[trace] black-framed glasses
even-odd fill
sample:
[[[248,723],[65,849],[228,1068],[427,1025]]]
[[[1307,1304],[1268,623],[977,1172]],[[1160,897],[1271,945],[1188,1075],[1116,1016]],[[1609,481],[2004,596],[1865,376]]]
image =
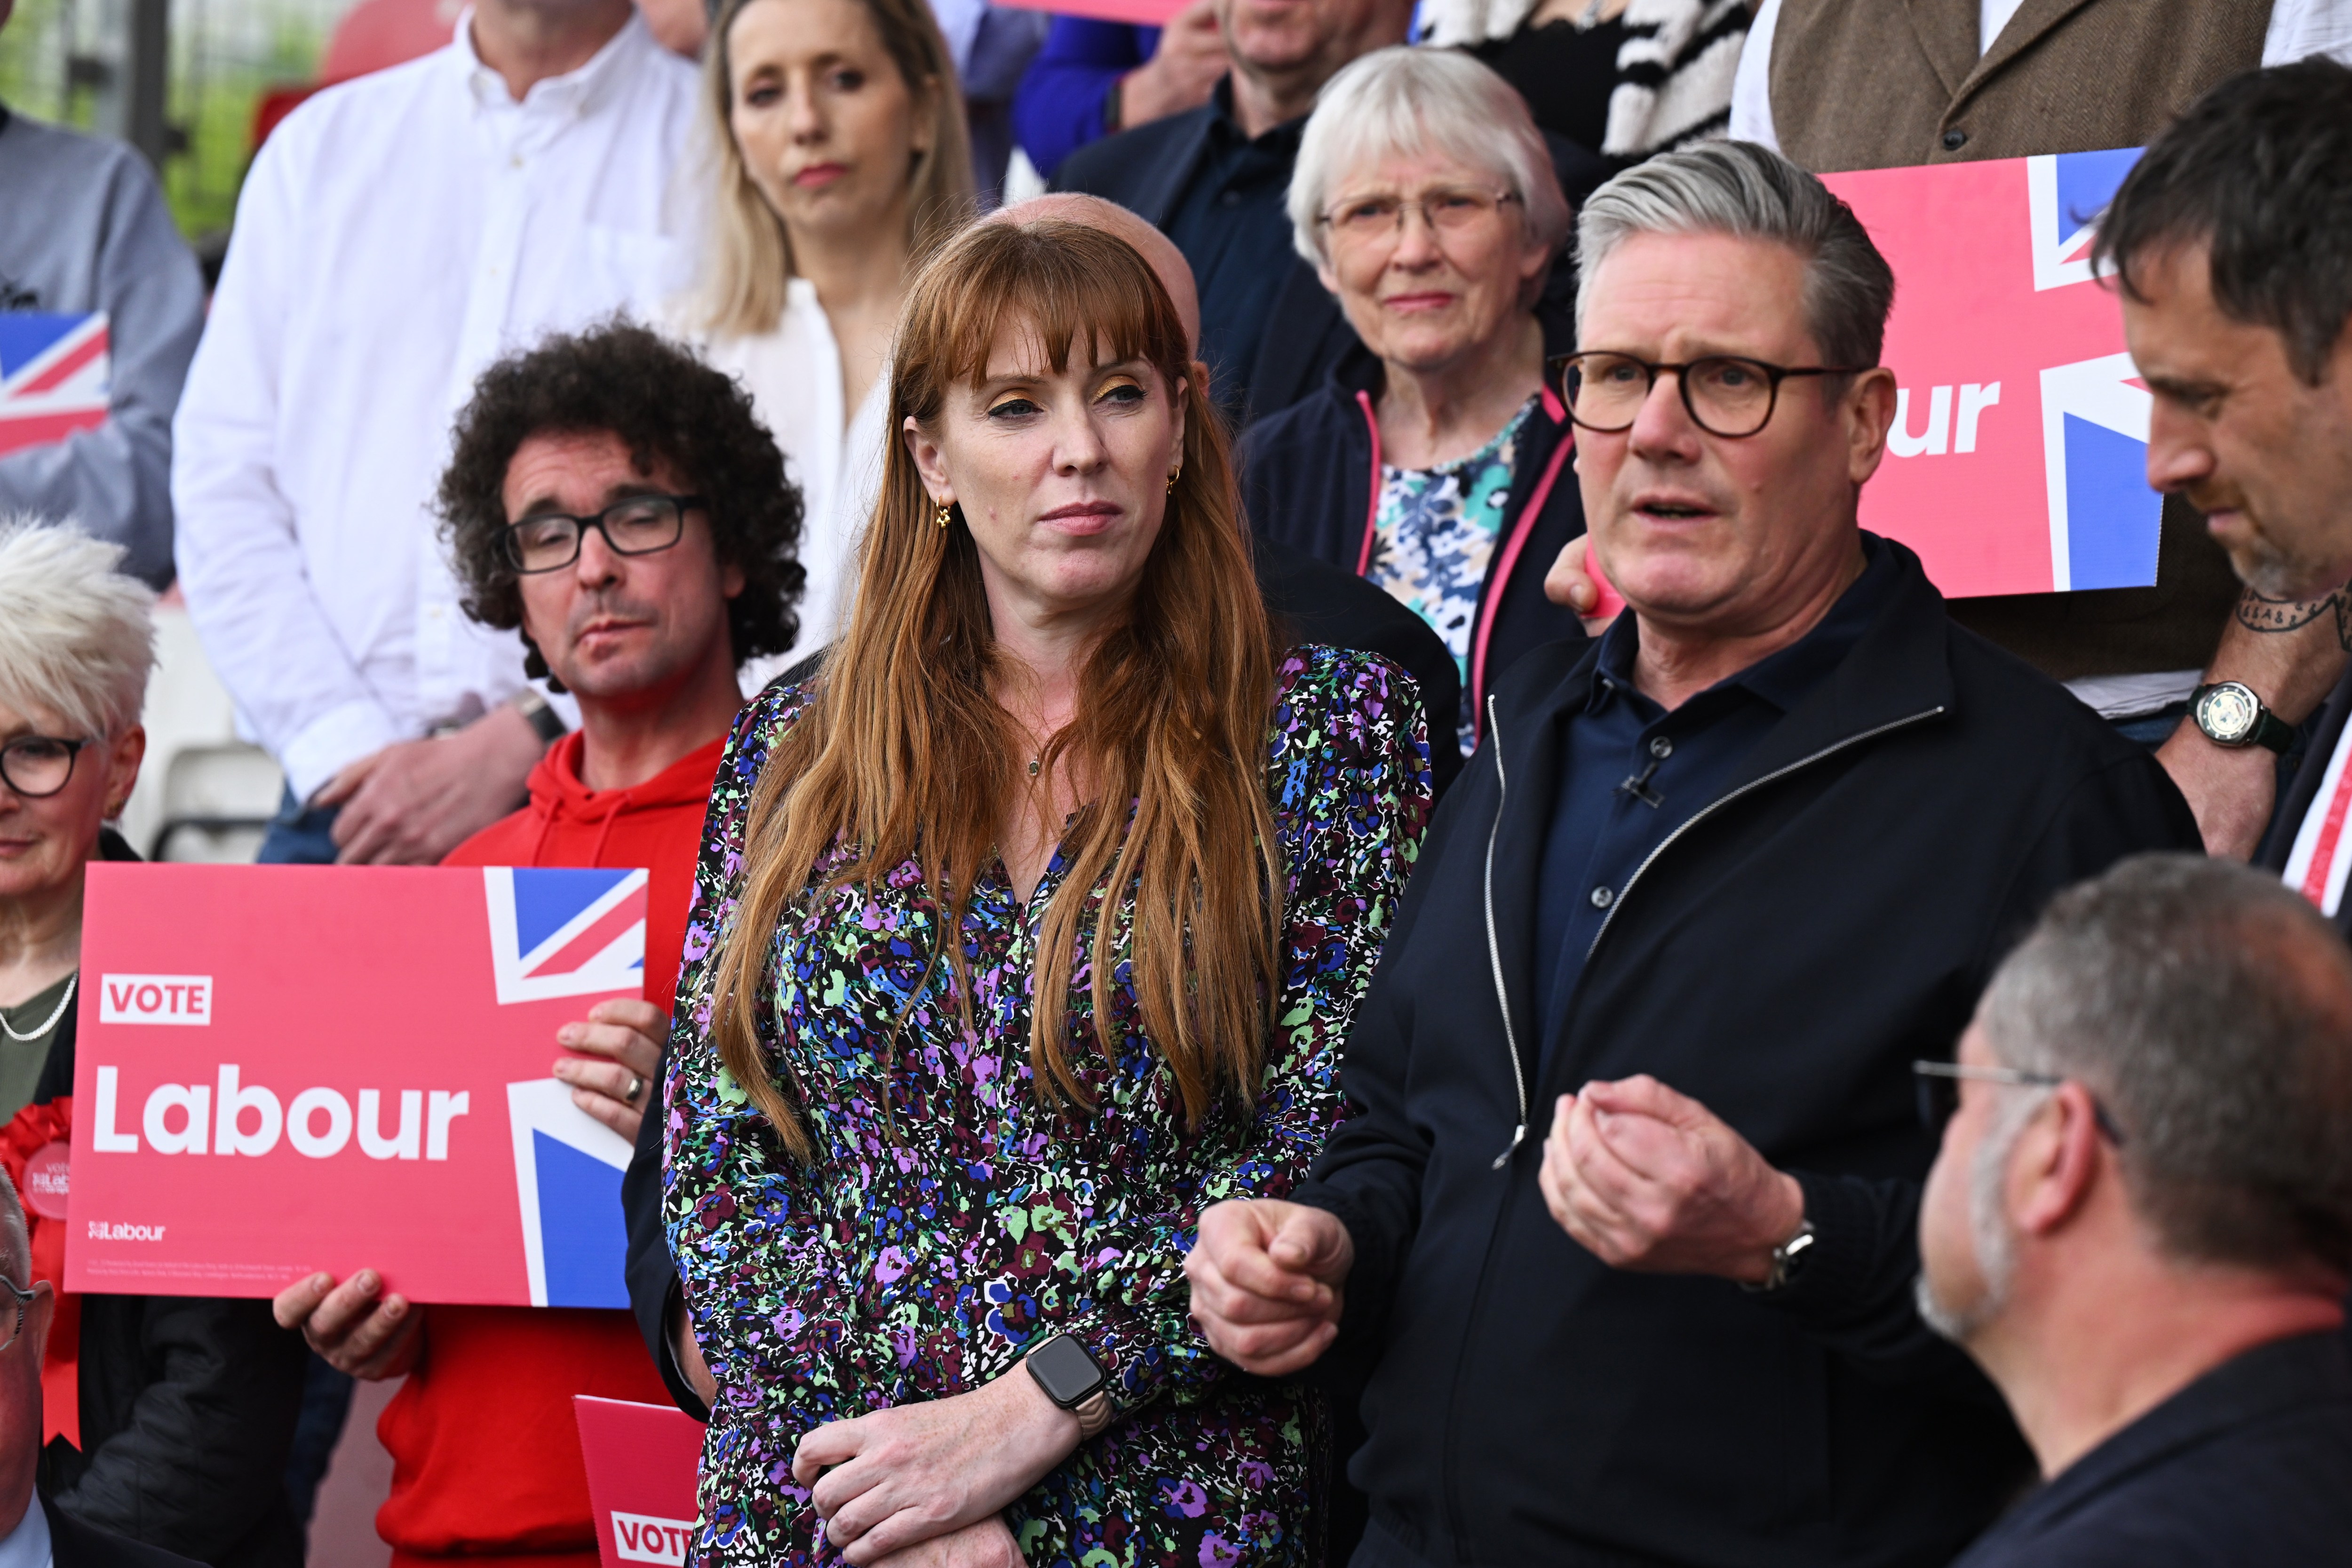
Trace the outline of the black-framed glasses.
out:
[[[1959,1109],[1959,1085],[1966,1079],[2003,1086],[2050,1089],[2069,1080],[2063,1075],[2003,1067],[1981,1066],[1923,1059],[1913,1062],[1919,1115],[1926,1128],[1939,1135]],[[2095,1123],[2112,1144],[2122,1147],[2125,1135],[2096,1095],[2091,1097]]]
[[[599,531],[613,552],[625,556],[650,554],[675,546],[682,536],[686,510],[708,507],[704,498],[689,495],[646,494],[625,499],[590,517],[545,512],[528,516],[508,527],[504,536],[508,560],[517,572],[529,574],[562,569],[575,563],[587,531]]]
[[[43,798],[58,795],[70,780],[79,753],[92,742],[34,734],[15,737],[0,744],[0,783],[25,798]]]
[[[30,1305],[37,1298],[37,1290],[20,1287],[5,1276],[0,1276],[0,1287],[4,1287],[15,1298],[16,1309],[13,1324],[5,1340],[0,1340],[0,1352],[4,1352],[21,1336]]]
[[[1495,216],[1503,205],[1521,199],[1514,193],[1473,187],[1447,187],[1431,190],[1414,198],[1382,193],[1340,201],[1318,216],[1319,222],[1330,228],[1335,237],[1351,246],[1382,243],[1402,236],[1407,212],[1418,211],[1425,226],[1442,239],[1475,228]]]
[[[1742,356],[1711,355],[1683,363],[1654,363],[1613,351],[1591,351],[1559,356],[1549,362],[1573,423],[1598,433],[1618,434],[1633,426],[1661,374],[1675,372],[1684,407],[1699,428],[1723,438],[1741,438],[1758,434],[1773,416],[1781,382],[1793,377],[1854,374],[1874,367],[1780,366]]]

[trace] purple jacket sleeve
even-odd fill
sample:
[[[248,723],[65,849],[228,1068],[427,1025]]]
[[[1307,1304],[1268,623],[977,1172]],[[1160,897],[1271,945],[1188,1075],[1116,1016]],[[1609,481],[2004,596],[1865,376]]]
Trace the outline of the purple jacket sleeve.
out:
[[[1069,153],[1106,134],[1104,110],[1110,89],[1123,75],[1150,59],[1159,44],[1160,28],[1058,16],[1015,94],[1012,112],[1016,139],[1037,170],[1048,178]]]

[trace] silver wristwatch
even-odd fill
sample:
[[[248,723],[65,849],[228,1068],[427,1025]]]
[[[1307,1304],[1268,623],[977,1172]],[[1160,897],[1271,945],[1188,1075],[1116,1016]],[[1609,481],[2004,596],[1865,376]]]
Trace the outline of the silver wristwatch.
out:
[[[2239,681],[2223,681],[2199,687],[2192,697],[2192,718],[2206,738],[2221,746],[2234,749],[2258,744],[2284,754],[2294,742],[2295,731],[2271,713],[2252,689]]]
[[[1743,1283],[1742,1288],[1753,1293],[1767,1293],[1785,1288],[1796,1276],[1816,1241],[1816,1230],[1811,1221],[1808,1218],[1801,1221],[1796,1233],[1772,1249],[1767,1276],[1762,1281],[1752,1284]]]

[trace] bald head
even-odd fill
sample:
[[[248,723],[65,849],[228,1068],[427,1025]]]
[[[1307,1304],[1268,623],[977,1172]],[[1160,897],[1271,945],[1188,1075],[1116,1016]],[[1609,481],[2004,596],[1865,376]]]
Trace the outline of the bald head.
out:
[[[1076,223],[1111,234],[1134,248],[1150,267],[1169,294],[1186,333],[1188,353],[1198,357],[1201,323],[1197,289],[1190,266],[1177,247],[1156,226],[1123,205],[1093,195],[1073,193],[1049,193],[997,210],[982,221],[1018,224],[1045,219]]]

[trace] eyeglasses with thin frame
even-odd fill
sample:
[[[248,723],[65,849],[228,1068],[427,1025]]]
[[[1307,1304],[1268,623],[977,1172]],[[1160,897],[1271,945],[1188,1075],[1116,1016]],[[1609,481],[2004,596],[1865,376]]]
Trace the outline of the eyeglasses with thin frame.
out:
[[[0,1275],[0,1287],[4,1287],[15,1298],[16,1309],[13,1326],[5,1340],[0,1340],[0,1352],[4,1352],[21,1336],[30,1306],[37,1298],[37,1290],[20,1287],[4,1275]]]
[[[1601,435],[1621,433],[1633,427],[1661,374],[1674,372],[1685,412],[1701,429],[1722,438],[1743,438],[1759,433],[1773,416],[1781,383],[1790,378],[1856,374],[1874,367],[1782,366],[1739,355],[1710,355],[1682,363],[1653,363],[1614,351],[1589,351],[1560,356],[1549,362],[1573,423]]]
[[[1336,240],[1354,248],[1391,242],[1402,236],[1406,213],[1418,212],[1425,226],[1442,240],[1472,230],[1495,215],[1504,204],[1521,200],[1515,193],[1469,187],[1444,187],[1411,198],[1385,193],[1342,200],[1318,216],[1318,221],[1330,229]]]
[[[596,530],[614,553],[625,556],[646,555],[675,546],[682,536],[686,510],[708,507],[704,499],[697,496],[651,493],[626,498],[589,517],[550,512],[531,514],[509,525],[503,535],[508,560],[517,572],[528,574],[561,570],[575,563],[587,531]]]
[[[46,798],[58,794],[70,780],[79,752],[93,743],[90,740],[26,734],[0,742],[0,782],[24,798]]]
[[[1931,1060],[1916,1060],[1913,1064],[1919,1115],[1924,1125],[1937,1135],[1958,1111],[1960,1081],[1974,1080],[2000,1086],[2052,1089],[2070,1080],[2063,1075],[1997,1066],[1983,1066]],[[2112,1144],[2120,1147],[2126,1142],[2121,1130],[2096,1095],[2090,1097],[2096,1124]]]

